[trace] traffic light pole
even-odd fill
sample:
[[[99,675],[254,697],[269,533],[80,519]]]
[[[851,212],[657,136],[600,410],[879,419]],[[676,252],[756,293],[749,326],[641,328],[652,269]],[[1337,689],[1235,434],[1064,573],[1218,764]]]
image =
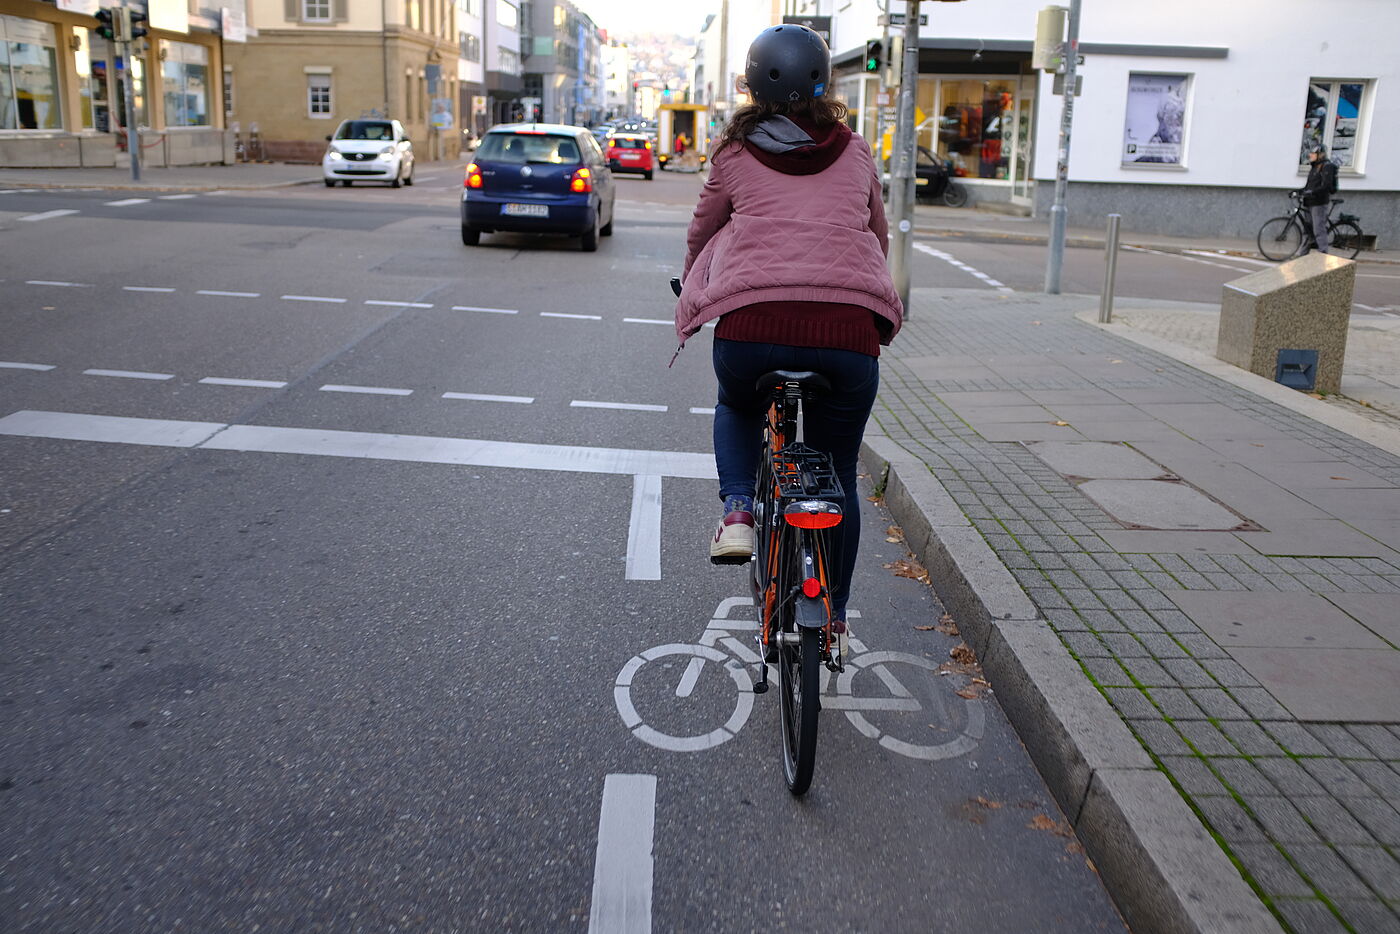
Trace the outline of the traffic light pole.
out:
[[[137,123],[134,89],[135,73],[134,57],[136,44],[132,39],[132,20],[130,8],[123,7],[115,10],[114,41],[125,66],[124,95],[124,107],[126,115],[126,134],[132,181],[141,182],[141,145]]]
[[[891,234],[889,257],[891,276],[902,303],[904,318],[909,318],[910,270],[912,255],[913,208],[915,185],[915,149],[916,145],[915,104],[919,65],[919,40],[920,0],[907,0],[898,110],[895,124],[896,134],[893,156],[895,165],[890,184],[889,215]]]
[[[883,0],[882,4],[884,13],[880,51],[880,66],[876,72],[877,87],[875,132],[873,142],[877,156],[876,162],[884,173],[883,159],[879,154],[883,152],[885,103],[883,103],[890,88],[886,79],[891,70],[886,64],[891,54],[889,16],[890,0]]]
[[[1062,112],[1058,147],[1054,202],[1051,208],[1049,250],[1045,280],[1045,293],[1060,294],[1067,221],[1066,195],[1078,53],[1079,24],[1081,0],[1070,0],[1068,23],[1068,35],[1062,52],[1064,82]]]

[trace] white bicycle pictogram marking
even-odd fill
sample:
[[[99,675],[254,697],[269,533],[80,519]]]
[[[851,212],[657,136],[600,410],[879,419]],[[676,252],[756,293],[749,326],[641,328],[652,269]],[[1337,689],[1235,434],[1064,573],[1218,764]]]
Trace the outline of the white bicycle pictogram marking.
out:
[[[748,721],[754,705],[752,672],[761,661],[754,641],[736,636],[736,632],[757,634],[757,621],[729,618],[733,609],[753,606],[751,598],[723,599],[696,644],[673,643],[652,647],[627,660],[614,682],[614,701],[624,725],[638,739],[660,749],[676,752],[697,752],[713,748],[731,740]],[[945,742],[930,744],[901,739],[874,725],[866,714],[875,712],[920,713],[925,706],[890,669],[908,665],[926,678],[937,677],[938,665],[928,658],[902,652],[870,651],[853,636],[844,672],[833,678],[822,670],[822,709],[840,710],[859,732],[890,751],[912,758],[933,761],[965,754],[978,746],[985,727],[985,713],[980,703],[959,704],[966,721],[957,736]],[[666,733],[649,724],[638,711],[633,699],[633,686],[644,665],[675,656],[689,659],[674,690],[677,698],[691,697],[707,662],[722,664],[736,687],[735,707],[723,724],[709,731],[691,734]],[[870,672],[861,685],[870,691],[876,682],[883,686],[883,694],[856,695],[856,678],[862,672]],[[860,619],[859,611],[849,611],[849,619]]]

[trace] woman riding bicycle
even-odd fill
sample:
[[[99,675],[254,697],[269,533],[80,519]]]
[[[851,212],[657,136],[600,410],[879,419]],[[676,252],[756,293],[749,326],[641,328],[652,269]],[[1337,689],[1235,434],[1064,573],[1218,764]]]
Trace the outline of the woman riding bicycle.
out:
[[[681,342],[718,317],[712,359],[718,382],[714,446],[724,512],[710,544],[712,558],[752,556],[755,546],[753,502],[767,396],[754,385],[764,373],[780,369],[817,371],[828,379],[832,388],[807,404],[804,442],[831,457],[844,491],[844,519],[835,538],[832,619],[844,621],[860,530],[856,467],[861,438],[877,392],[879,346],[888,344],[901,325],[901,304],[885,264],[888,242],[879,175],[868,145],[845,126],[846,106],[828,97],[831,52],[817,33],[800,25],[780,25],[763,30],[749,48],[745,77],[752,102],[736,110],[719,141],[688,232],[682,294],[675,312]]]

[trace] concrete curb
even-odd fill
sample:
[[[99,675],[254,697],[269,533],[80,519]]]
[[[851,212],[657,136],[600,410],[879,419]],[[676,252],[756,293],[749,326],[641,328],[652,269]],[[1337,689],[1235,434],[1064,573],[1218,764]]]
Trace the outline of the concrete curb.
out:
[[[159,192],[259,191],[318,184],[323,180],[319,178],[265,184],[251,185],[228,184],[224,185],[172,184],[168,185],[138,184],[16,183],[8,185],[14,189],[58,190],[144,191]]]
[[[885,501],[915,555],[924,563],[936,590],[977,655],[1003,709],[1064,812],[1068,816],[1130,928],[1138,934],[1206,934],[1276,934],[1280,927],[1115,711],[1091,683],[1016,581],[923,461],[889,438],[868,435],[860,455],[873,477],[884,478]]]

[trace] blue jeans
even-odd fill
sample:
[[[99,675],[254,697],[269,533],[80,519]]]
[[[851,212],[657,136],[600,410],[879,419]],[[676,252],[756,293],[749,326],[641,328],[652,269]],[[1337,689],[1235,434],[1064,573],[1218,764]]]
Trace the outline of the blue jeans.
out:
[[[713,363],[718,381],[718,397],[714,426],[714,445],[721,500],[732,495],[754,496],[763,442],[762,434],[768,396],[754,388],[758,377],[777,369],[816,371],[830,380],[832,390],[804,404],[803,441],[808,445],[831,456],[844,493],[843,520],[833,538],[832,568],[836,571],[832,587],[833,611],[838,618],[844,619],[860,537],[860,498],[856,480],[858,454],[864,430],[879,387],[878,358],[851,351],[714,339]]]

